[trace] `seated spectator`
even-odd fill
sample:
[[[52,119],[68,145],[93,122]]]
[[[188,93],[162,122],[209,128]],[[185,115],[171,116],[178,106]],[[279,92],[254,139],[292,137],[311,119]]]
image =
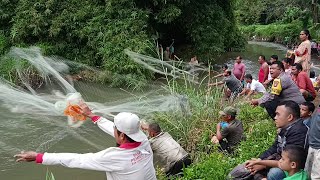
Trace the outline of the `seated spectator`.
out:
[[[312,116],[310,124],[310,128],[308,136],[309,141],[309,145],[308,154],[305,166],[305,169],[311,179],[320,179],[320,133],[320,114],[319,112],[320,108],[318,108],[317,113]]]
[[[278,60],[278,56],[277,55],[273,55],[270,57],[270,61],[268,62],[269,68],[268,79],[262,84],[265,86],[267,86],[272,83],[273,79],[271,76],[270,71],[270,67],[272,63]]]
[[[277,167],[284,171],[286,177],[282,180],[307,180],[309,179],[307,173],[302,169],[305,167],[306,157],[306,152],[304,148],[300,146],[291,145],[287,145],[289,146],[284,147],[282,152],[281,154],[281,158],[279,161],[273,160],[251,160],[247,162],[247,167],[249,168],[255,165],[262,165],[270,167]],[[264,180],[268,180],[265,178],[261,179]]]
[[[277,128],[280,128],[280,131],[275,140],[272,146],[261,155],[260,155],[259,159],[252,159],[251,164],[245,163],[241,164],[236,167],[229,173],[228,178],[231,179],[248,179],[252,178],[257,179],[261,179],[266,177],[271,180],[276,179],[281,179],[285,178],[285,173],[281,169],[276,167],[276,165],[265,165],[255,164],[256,161],[265,160],[272,160],[279,161],[281,158],[281,154],[283,150],[286,146],[293,145],[300,146],[306,149],[308,146],[307,137],[308,129],[303,123],[300,119],[300,109],[298,104],[292,101],[286,101],[279,104],[276,110],[275,123]]]
[[[319,92],[320,86],[320,74],[316,79],[316,82],[312,85],[316,88],[314,89]]]
[[[213,136],[211,140],[214,144],[220,144],[220,148],[221,150],[225,150],[229,153],[232,153],[234,149],[240,142],[243,138],[244,136],[243,132],[244,134],[243,126],[241,121],[236,119],[237,111],[235,108],[229,106],[224,109],[224,110],[219,112],[220,115],[223,122],[218,123],[216,127],[216,136]]]
[[[315,105],[311,102],[305,102],[300,105],[300,116],[302,119],[304,124],[310,128],[310,122],[311,124],[310,120],[313,113],[315,109]]]
[[[253,94],[262,93],[263,95],[266,91],[265,87],[258,81],[254,79],[253,79],[251,74],[246,74],[245,76],[245,80],[247,84],[245,89],[239,94],[239,96],[244,95],[248,95],[245,97],[248,97]]]
[[[289,101],[293,101],[298,103],[299,104],[300,104],[306,101],[305,100],[296,84],[293,81],[290,76],[287,75],[284,71],[284,67],[282,63],[283,62],[277,61],[272,64],[270,68],[271,72],[271,75],[274,80],[271,89],[271,93],[266,93],[259,99],[255,99],[251,100],[251,104],[254,105],[260,105],[265,108],[270,116],[270,117],[274,118],[275,116],[275,112],[276,108],[280,102]]]
[[[313,84],[305,71],[302,71],[302,65],[299,63],[295,63],[291,68],[293,79],[299,88],[306,101],[312,101],[314,100],[316,96],[316,92],[313,86]]]
[[[289,58],[284,58],[282,61],[283,64],[285,69],[285,73],[287,73],[290,77],[291,75],[291,67],[293,63],[292,64],[293,60]]]
[[[315,71],[311,70],[313,71],[310,71],[310,79],[313,84],[315,84],[317,78],[316,77]]]
[[[169,133],[165,132],[162,131],[160,127],[157,123],[152,123],[150,124],[142,124],[141,127],[143,130],[147,130],[148,134],[150,138],[149,141],[154,154],[156,158],[160,160],[160,163],[164,164],[164,169],[167,176],[174,175],[175,175],[183,171],[183,168],[188,166],[191,164],[191,160],[189,155],[172,137]]]
[[[225,84],[226,85],[228,89],[226,90],[225,91],[225,97],[230,99],[232,102],[238,95],[238,94],[242,92],[242,85],[241,81],[236,78],[231,72],[232,71],[228,70],[224,72],[224,79],[222,81],[215,83],[209,84],[209,86],[214,86],[221,85]]]

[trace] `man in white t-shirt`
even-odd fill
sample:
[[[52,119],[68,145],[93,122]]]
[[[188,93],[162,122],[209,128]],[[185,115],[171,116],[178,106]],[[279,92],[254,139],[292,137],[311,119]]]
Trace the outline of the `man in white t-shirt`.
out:
[[[17,162],[24,161],[30,162],[33,161],[46,165],[60,165],[71,168],[77,168],[100,171],[105,171],[108,180],[121,180],[125,179],[138,180],[156,180],[155,170],[153,164],[153,153],[146,135],[140,130],[140,121],[138,116],[132,113],[122,112],[114,117],[114,123],[102,117],[94,115],[90,110],[86,104],[83,103],[79,106],[82,108],[83,114],[92,119],[93,123],[97,124],[100,129],[112,136],[115,137],[118,147],[111,147],[96,153],[79,154],[73,153],[45,153],[43,154],[30,151],[28,152],[22,152],[19,154],[15,155]]]
[[[265,86],[264,88],[263,84],[258,81],[254,79],[253,79],[251,74],[246,74],[245,76],[245,80],[247,84],[245,89],[239,94],[239,96],[244,95],[248,95],[246,96],[247,98],[251,95],[257,93],[263,93],[263,95],[266,91]]]

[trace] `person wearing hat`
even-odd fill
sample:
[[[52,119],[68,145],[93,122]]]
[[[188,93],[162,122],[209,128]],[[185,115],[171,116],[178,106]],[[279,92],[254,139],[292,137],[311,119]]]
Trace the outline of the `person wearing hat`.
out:
[[[224,109],[224,110],[219,112],[219,114],[223,122],[218,123],[216,127],[216,135],[212,137],[211,141],[215,144],[220,144],[220,148],[221,150],[225,150],[230,153],[232,153],[234,149],[234,147],[238,145],[243,138],[244,137],[244,133],[243,126],[241,121],[236,119],[237,111],[236,109],[230,106],[229,106]]]
[[[17,162],[24,161],[29,162],[34,161],[46,165],[60,165],[71,168],[77,168],[100,171],[105,171],[108,180],[120,180],[124,179],[139,180],[152,180],[156,179],[155,170],[153,164],[153,153],[146,135],[140,130],[140,121],[138,116],[132,113],[122,112],[114,117],[114,123],[102,117],[93,114],[86,104],[82,103],[80,105],[83,114],[92,119],[93,123],[97,124],[99,128],[115,138],[118,147],[111,147],[96,153],[79,154],[73,153],[44,153],[44,154],[31,151],[25,152],[15,155]]]

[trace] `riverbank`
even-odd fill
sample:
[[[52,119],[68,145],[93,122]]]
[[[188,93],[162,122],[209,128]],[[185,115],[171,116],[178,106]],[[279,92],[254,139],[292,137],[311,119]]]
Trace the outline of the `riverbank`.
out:
[[[237,149],[235,155],[228,155],[217,151],[217,146],[210,142],[211,137],[215,132],[216,124],[220,121],[218,112],[229,104],[221,99],[221,88],[214,88],[208,93],[205,86],[200,87],[197,89],[188,85],[183,87],[176,84],[170,87],[180,94],[185,94],[189,101],[191,115],[184,117],[176,113],[159,114],[153,118],[167,131],[190,153],[193,160],[193,164],[184,170],[184,177],[179,179],[225,179],[228,173],[234,167],[238,164],[243,162],[251,158],[256,157],[268,148],[272,143],[276,134],[273,122],[268,116],[262,107],[253,107],[247,103],[242,99],[238,99],[234,105],[239,111],[237,118],[243,122],[246,138]],[[166,179],[164,175],[158,169],[158,179]]]
[[[243,36],[248,40],[264,41],[277,43],[285,45],[287,45],[290,47],[293,45],[299,44],[299,38],[298,34],[303,28],[302,22],[298,21],[286,24],[280,23],[276,23],[265,25],[256,25],[240,26],[240,30]],[[309,26],[308,28],[312,37],[313,41],[319,42],[320,40],[320,24],[316,24],[318,25]]]

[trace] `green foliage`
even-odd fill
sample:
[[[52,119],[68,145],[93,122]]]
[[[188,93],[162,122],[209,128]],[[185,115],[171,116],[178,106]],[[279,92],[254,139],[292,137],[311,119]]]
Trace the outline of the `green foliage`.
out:
[[[50,172],[47,168],[46,176],[46,180],[55,180],[55,178],[52,172]]]
[[[232,3],[219,0],[210,1],[206,0],[199,1],[191,0],[155,0],[149,1],[127,0],[112,0],[108,1],[94,0],[88,1],[67,0],[62,2],[57,0],[15,0],[14,2],[3,0],[0,5],[0,24],[4,31],[3,35],[8,41],[9,46],[28,46],[33,45],[40,46],[46,55],[58,55],[74,61],[97,67],[112,73],[111,77],[100,81],[111,81],[113,85],[139,87],[153,77],[153,73],[132,61],[123,51],[127,49],[150,56],[155,48],[155,40],[165,41],[174,38],[178,41],[195,45],[200,53],[217,53],[229,48],[240,47],[244,45],[244,40],[234,25],[233,8]],[[156,33],[162,39],[154,39]],[[0,39],[0,46],[3,41],[1,34]],[[138,84],[137,80],[141,80]]]
[[[279,21],[281,22],[290,23],[295,20],[300,20],[306,23],[310,17],[311,9],[311,1],[309,2],[301,0],[235,0],[235,11],[237,22],[242,25],[263,24],[269,24],[274,23]]]
[[[0,55],[4,54],[8,48],[9,47],[9,43],[7,38],[4,34],[3,31],[0,31]]]
[[[184,21],[183,21],[188,34],[190,34],[190,39],[195,45],[196,50],[201,54],[205,54],[209,55],[215,54],[218,52],[223,52],[229,48],[240,48],[245,46],[245,42],[242,38],[236,26],[234,26],[235,22],[232,9],[233,9],[232,3],[228,1],[222,1],[224,2],[218,1],[201,1],[191,2],[194,4],[192,6],[188,6],[184,12],[185,14],[183,15]]]
[[[240,110],[237,118],[241,120],[244,126],[246,141],[241,142],[234,155],[229,155],[219,152],[217,145],[211,144],[211,138],[215,130],[217,123],[221,121],[218,114],[219,111],[229,104],[221,99],[222,94],[221,89],[217,88],[207,91],[205,87],[201,85],[196,87],[187,83],[178,83],[174,81],[169,81],[168,88],[174,93],[184,94],[184,96],[188,98],[191,114],[184,116],[180,113],[175,112],[159,113],[153,117],[153,120],[159,123],[161,127],[167,131],[190,153],[194,164],[184,170],[184,177],[179,179],[225,179],[229,172],[237,165],[244,162],[249,159],[257,157],[271,146],[274,140],[276,134],[273,122],[268,116],[264,109],[260,107],[253,107],[249,104],[239,102],[234,105]],[[158,172],[158,179],[165,179],[163,174]]]
[[[265,39],[268,41],[274,41],[286,44],[285,40],[286,38],[288,42],[294,43],[298,41],[297,36],[298,38],[297,34],[302,30],[302,24],[300,21],[296,21],[288,24],[280,24],[276,23],[267,25],[258,25],[242,26],[241,25],[240,30],[247,39],[254,37],[252,36],[256,36],[256,39]]]

